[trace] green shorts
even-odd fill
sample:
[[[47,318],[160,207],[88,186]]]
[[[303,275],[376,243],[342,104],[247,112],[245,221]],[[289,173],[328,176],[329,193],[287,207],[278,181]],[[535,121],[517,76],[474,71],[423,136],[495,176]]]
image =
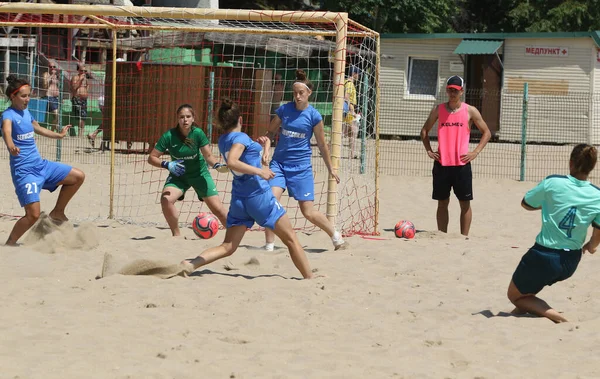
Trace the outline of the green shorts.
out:
[[[192,186],[200,199],[217,195],[219,195],[212,177],[208,172],[199,176],[189,177],[185,176],[177,177],[170,175],[167,177],[164,188],[173,187],[180,189],[183,193],[181,197],[177,200],[183,200],[186,192]]]

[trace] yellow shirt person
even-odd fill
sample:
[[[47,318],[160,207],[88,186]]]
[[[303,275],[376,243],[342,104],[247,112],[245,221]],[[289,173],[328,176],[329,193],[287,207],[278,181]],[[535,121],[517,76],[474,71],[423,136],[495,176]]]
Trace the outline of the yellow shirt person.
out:
[[[353,78],[349,76],[346,80],[344,84],[345,97],[345,101],[348,102],[349,107],[347,108],[349,109],[343,122],[350,123],[354,120],[354,116],[355,108],[357,104],[357,98],[356,89]]]
[[[349,134],[350,139],[349,143],[350,147],[349,152],[351,158],[358,158],[355,147],[355,143],[358,133],[358,120],[356,116],[357,94],[355,83],[358,79],[361,72],[359,68],[355,66],[351,66],[348,70],[348,77],[344,84],[344,93],[345,91],[344,100],[348,106],[348,110],[344,117],[344,135]]]

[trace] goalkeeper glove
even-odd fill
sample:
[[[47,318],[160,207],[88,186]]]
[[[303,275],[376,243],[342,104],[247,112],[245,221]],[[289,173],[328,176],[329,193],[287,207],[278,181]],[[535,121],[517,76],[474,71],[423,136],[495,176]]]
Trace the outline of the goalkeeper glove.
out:
[[[185,167],[183,164],[183,160],[175,160],[177,161],[172,161],[170,162],[164,161],[161,163],[161,167],[168,169],[169,172],[175,176],[179,177],[185,173]]]
[[[212,168],[216,170],[220,173],[227,173],[229,170],[226,164],[219,163],[215,163]]]

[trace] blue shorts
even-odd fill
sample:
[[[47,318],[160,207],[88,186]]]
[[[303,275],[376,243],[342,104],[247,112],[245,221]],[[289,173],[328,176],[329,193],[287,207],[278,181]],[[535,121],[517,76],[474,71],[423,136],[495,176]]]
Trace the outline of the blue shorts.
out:
[[[59,104],[59,99],[58,97],[54,97],[48,96],[47,99],[48,103],[47,104],[47,111],[51,113],[58,110]]]
[[[275,223],[286,213],[284,208],[279,204],[271,191],[267,190],[261,194],[246,198],[232,197],[227,217],[227,228],[234,226],[244,225],[250,229],[256,221],[261,227],[275,229]]]
[[[23,172],[15,171],[12,175],[13,182],[18,199],[22,208],[23,206],[40,201],[40,191],[43,189],[53,192],[58,187],[59,183],[63,181],[71,171],[72,167],[66,164],[49,161],[44,159],[40,165]]]
[[[273,160],[270,164],[270,168],[276,176],[268,182],[271,187],[278,187],[289,190],[289,195],[298,201],[314,201],[314,179],[312,165],[291,165],[285,166],[278,162]]]
[[[527,252],[522,258],[513,275],[512,280],[519,291],[523,294],[536,294],[542,290],[544,286],[549,286],[557,282],[567,279],[573,275],[578,265],[582,255],[582,250],[565,250],[553,249],[545,247],[536,243]]]

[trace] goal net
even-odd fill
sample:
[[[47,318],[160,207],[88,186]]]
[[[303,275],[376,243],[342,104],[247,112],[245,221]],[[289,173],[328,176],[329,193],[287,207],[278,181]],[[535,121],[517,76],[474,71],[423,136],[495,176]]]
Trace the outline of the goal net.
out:
[[[67,214],[76,220],[111,219],[138,224],[166,224],[161,212],[160,197],[168,172],[147,164],[148,155],[161,135],[177,124],[176,109],[183,104],[191,104],[196,112],[196,124],[208,135],[214,156],[219,156],[217,143],[220,133],[215,114],[223,97],[228,97],[241,104],[244,130],[253,139],[264,135],[277,107],[292,100],[292,88],[296,69],[303,69],[315,87],[309,102],[322,114],[333,163],[341,179],[339,184],[329,177],[314,137],[312,142],[315,183],[315,207],[328,216],[345,235],[377,233],[378,140],[377,135],[378,34],[348,19],[346,13],[291,11],[256,11],[170,8],[3,3],[0,7],[0,23],[9,37],[0,38],[0,55],[4,55],[3,79],[10,73],[28,79],[32,86],[32,96],[28,109],[42,126],[59,130],[67,124],[73,125],[69,134],[63,141],[36,136],[39,150],[44,158],[66,163],[82,169],[86,174],[86,182],[67,210]],[[344,85],[354,67],[361,71],[353,82],[356,92],[356,136],[345,132]],[[180,210],[180,223],[189,224],[198,212],[208,210],[191,188],[177,205]],[[296,202],[285,193],[282,200],[295,229],[310,232],[316,228],[304,219]],[[12,185],[5,181],[0,214],[19,216],[24,213],[18,204]],[[230,200],[232,175],[210,170],[226,208]],[[42,210],[50,211],[56,197],[56,193],[42,195]],[[4,172],[8,178],[8,152],[3,148],[0,155]],[[4,95],[2,110],[11,105]]]

